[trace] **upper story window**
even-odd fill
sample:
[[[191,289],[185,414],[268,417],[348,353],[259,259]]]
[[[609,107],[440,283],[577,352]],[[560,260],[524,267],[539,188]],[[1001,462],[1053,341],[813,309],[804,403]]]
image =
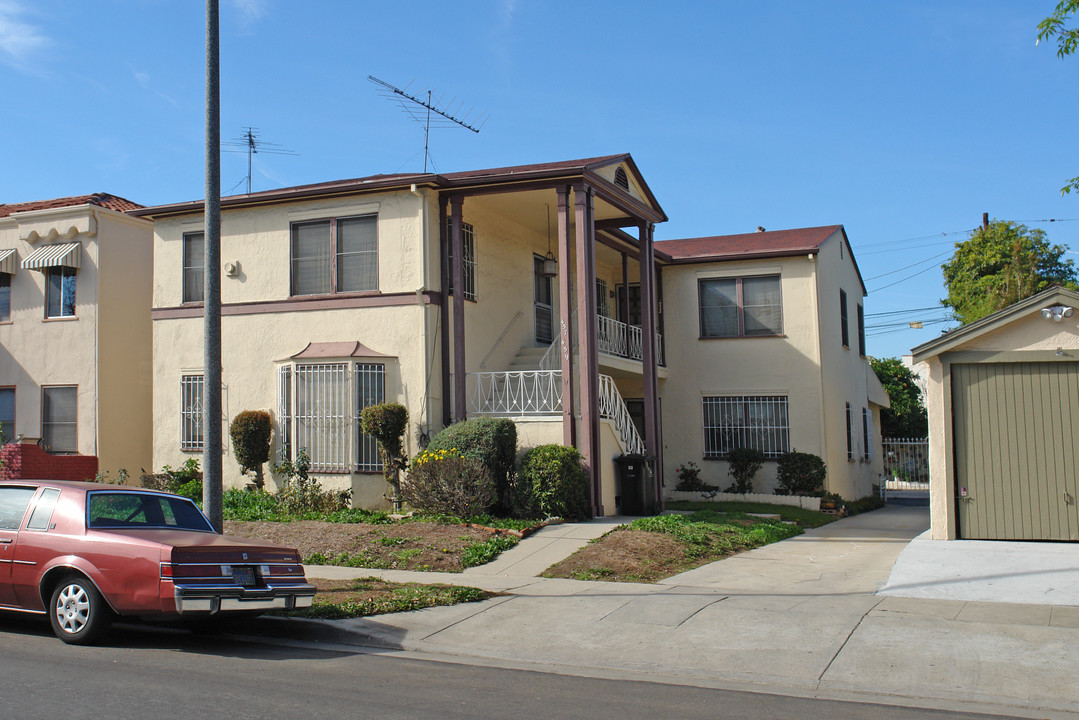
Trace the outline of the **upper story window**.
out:
[[[854,460],[853,431],[853,424],[852,409],[850,403],[845,403],[846,435],[847,457],[848,460]]]
[[[860,302],[857,306],[857,323],[859,346],[859,355],[865,357],[866,353],[865,317],[863,305]]]
[[[700,337],[705,338],[764,336],[780,335],[783,331],[781,282],[779,274],[731,278],[712,278],[699,280]]]
[[[462,223],[462,240],[464,263],[463,269],[464,279],[464,298],[476,302],[476,266],[474,242],[474,231],[473,226],[467,223]],[[448,236],[450,240],[447,245],[449,274],[449,292],[453,294],[453,260],[452,221],[448,227]]]
[[[47,450],[54,453],[77,453],[77,386],[53,386],[42,388],[42,440]]]
[[[291,273],[291,292],[293,296],[352,292],[373,291],[378,290],[378,256],[377,215],[350,218],[340,218],[292,224],[290,253]]]
[[[11,321],[10,307],[11,287],[11,275],[4,273],[0,273],[0,322]]]
[[[45,318],[54,318],[76,316],[76,291],[77,269],[66,266],[54,266],[46,269],[46,287]]]
[[[182,303],[203,302],[204,298],[204,232],[184,234],[183,239],[182,280]]]
[[[845,291],[840,289],[840,306],[841,336],[843,347],[849,348],[849,329],[847,305],[847,295]]]

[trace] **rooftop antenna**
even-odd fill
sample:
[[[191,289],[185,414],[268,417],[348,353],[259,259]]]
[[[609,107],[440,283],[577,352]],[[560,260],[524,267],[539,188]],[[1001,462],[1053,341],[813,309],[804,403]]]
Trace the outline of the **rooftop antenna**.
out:
[[[411,94],[405,89],[401,89],[373,76],[369,75],[368,80],[382,88],[381,94],[399,105],[410,117],[423,126],[425,131],[424,152],[424,173],[426,173],[429,154],[429,134],[432,122],[432,112],[440,117],[433,118],[437,126],[441,120],[444,126],[458,125],[477,134],[490,116],[484,112],[476,113],[475,119],[469,119],[475,112],[471,107],[464,115],[460,115],[463,105],[463,101],[454,106],[455,98],[451,99],[448,104],[442,105],[444,95],[439,97],[436,101],[432,101],[432,90],[421,91],[421,96],[426,93],[426,99]]]
[[[264,141],[260,138],[258,129],[253,127],[245,127],[242,137],[221,143],[225,152],[246,152],[248,157],[247,186],[247,194],[251,194],[252,188],[252,156],[259,153],[297,156],[299,154],[278,144]]]

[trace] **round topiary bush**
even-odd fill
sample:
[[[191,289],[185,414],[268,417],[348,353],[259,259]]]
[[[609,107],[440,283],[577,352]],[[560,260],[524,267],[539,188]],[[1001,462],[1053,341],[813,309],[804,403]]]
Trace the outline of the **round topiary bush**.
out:
[[[590,514],[588,495],[588,475],[582,463],[582,456],[576,448],[552,444],[539,446],[529,451],[522,460],[517,479],[519,508],[524,514],[571,519],[587,519]]]
[[[262,466],[269,458],[272,423],[270,415],[267,411],[242,411],[233,419],[229,430],[235,456],[241,467],[241,472],[245,475],[249,472],[255,472],[255,486],[261,490],[264,486],[263,471]]]
[[[784,494],[797,495],[815,495],[823,490],[827,470],[824,461],[816,454],[791,451],[778,458],[777,477],[779,490]]]

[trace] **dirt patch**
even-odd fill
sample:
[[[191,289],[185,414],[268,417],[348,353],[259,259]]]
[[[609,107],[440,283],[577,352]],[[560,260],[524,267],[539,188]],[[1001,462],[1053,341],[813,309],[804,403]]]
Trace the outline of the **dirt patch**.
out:
[[[284,523],[260,521],[225,521],[224,533],[242,537],[267,540],[296,548],[305,562],[343,564],[372,568],[460,572],[463,568],[461,559],[465,549],[492,538],[490,531],[463,526],[423,522],[408,522],[378,525],[302,521]]]
[[[682,544],[673,537],[658,533],[621,529],[612,532],[587,545],[573,555],[545,571],[542,576],[586,580],[603,580],[633,582],[652,582],[692,568],[702,563],[687,558]]]

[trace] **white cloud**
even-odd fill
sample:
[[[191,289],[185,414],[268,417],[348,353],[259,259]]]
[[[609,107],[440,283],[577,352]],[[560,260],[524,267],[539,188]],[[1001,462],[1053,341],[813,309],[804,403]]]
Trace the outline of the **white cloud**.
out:
[[[179,108],[179,104],[175,99],[155,88],[152,83],[152,78],[149,73],[132,69],[134,79],[140,86],[165,100],[174,106]]]
[[[26,9],[17,0],[0,0],[0,59],[17,66],[21,66],[28,62],[36,51],[48,45],[49,39],[35,26],[22,20],[20,16],[26,14]]]
[[[264,15],[267,10],[267,4],[266,0],[231,0],[231,3],[238,13],[241,27],[247,29]]]

